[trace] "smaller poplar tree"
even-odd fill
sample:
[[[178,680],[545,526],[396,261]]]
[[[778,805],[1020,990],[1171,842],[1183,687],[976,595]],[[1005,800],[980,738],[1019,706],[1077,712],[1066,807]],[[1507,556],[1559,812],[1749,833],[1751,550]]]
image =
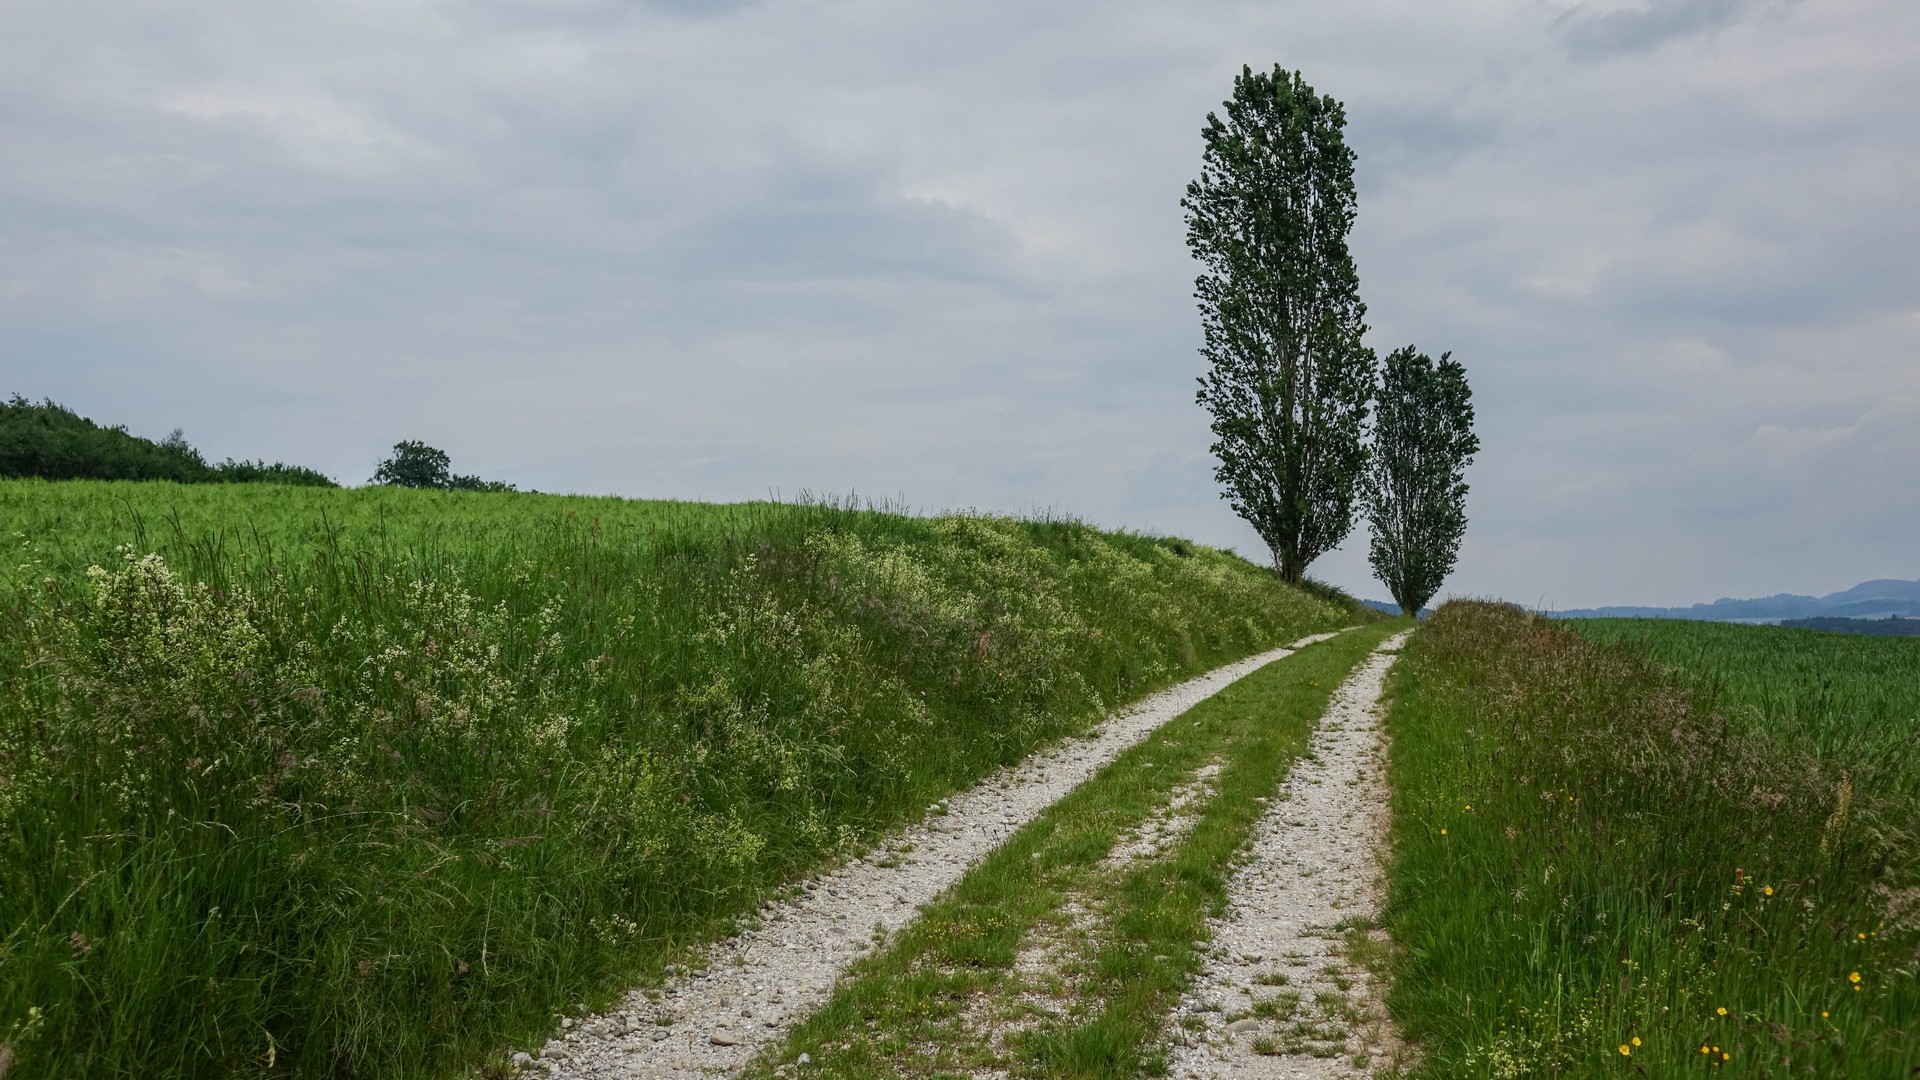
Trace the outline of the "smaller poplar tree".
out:
[[[1438,362],[1409,345],[1386,357],[1376,405],[1364,501],[1372,531],[1370,562],[1376,574],[1406,615],[1416,615],[1438,591],[1455,564],[1466,523],[1464,470],[1480,447],[1472,430],[1473,408],[1464,366],[1444,352]]]

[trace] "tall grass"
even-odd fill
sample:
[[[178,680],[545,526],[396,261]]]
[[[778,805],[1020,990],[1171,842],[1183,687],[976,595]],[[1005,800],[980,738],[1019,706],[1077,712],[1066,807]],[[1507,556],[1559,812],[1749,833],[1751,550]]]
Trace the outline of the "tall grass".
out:
[[[1345,621],[1349,616],[1222,552],[1076,525],[964,516],[921,519],[823,506],[712,506],[522,495],[0,481],[0,514],[13,534],[0,590],[0,1030],[18,1076],[450,1076],[546,1035],[554,1011],[607,999],[683,945],[720,932],[770,886],[1131,698],[1200,669]]]
[[[1798,661],[1782,661],[1783,639],[1666,654],[1714,669],[1711,678],[1658,661],[1642,647],[1605,646],[1511,607],[1453,602],[1422,626],[1396,669],[1391,727],[1395,815],[1388,922],[1407,952],[1390,1001],[1396,1017],[1425,1054],[1420,1075],[1443,1077],[1686,1075],[1900,1077],[1920,1065],[1920,840],[1910,775],[1920,764],[1882,751],[1902,739],[1912,746],[1913,727],[1827,743],[1803,738],[1806,712],[1780,711],[1774,687]],[[1920,663],[1882,668],[1877,655],[1856,668],[1831,668],[1837,686],[1884,679],[1887,696],[1920,715]]]

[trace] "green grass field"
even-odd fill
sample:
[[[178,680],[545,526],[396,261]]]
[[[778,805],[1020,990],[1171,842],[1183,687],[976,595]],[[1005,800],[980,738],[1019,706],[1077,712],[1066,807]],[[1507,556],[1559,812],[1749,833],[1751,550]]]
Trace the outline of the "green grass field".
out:
[[[1413,639],[1394,678],[1391,724],[1395,810],[1388,922],[1404,952],[1390,1004],[1425,1057],[1418,1075],[1437,1077],[1606,1076],[1905,1077],[1920,1066],[1920,642],[1681,622],[1551,623],[1510,607],[1454,602],[1437,613]]]
[[[430,1077],[456,1075],[547,1035],[555,1011],[605,1001],[687,945],[712,937],[780,882],[1116,706],[1194,672],[1356,618],[1227,553],[1060,521],[904,516],[823,506],[686,504],[528,495],[89,482],[0,481],[8,550],[0,575],[0,1027],[16,1077]]]
[[[1678,670],[1708,707],[1721,710],[1740,730],[1856,768],[1868,763],[1914,783],[1908,791],[1920,797],[1920,674],[1920,639],[1826,633],[1812,630],[1675,620],[1598,619],[1569,621],[1564,625],[1592,641],[1631,646]]]

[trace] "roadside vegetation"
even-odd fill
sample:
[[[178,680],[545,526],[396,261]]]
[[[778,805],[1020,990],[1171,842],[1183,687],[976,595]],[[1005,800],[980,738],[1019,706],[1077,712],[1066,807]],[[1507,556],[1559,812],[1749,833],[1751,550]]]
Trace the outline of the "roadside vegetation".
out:
[[[1076,523],[961,516],[918,518],[816,505],[705,505],[468,492],[0,480],[9,551],[0,572],[0,1046],[18,1077],[453,1076],[509,1046],[541,1042],[556,1012],[608,1001],[683,945],[718,934],[781,882],[1127,701],[1198,671],[1356,618],[1236,557],[1189,543],[1098,531]]]
[[[1276,572],[1289,582],[1299,581],[1312,561],[1336,547],[1350,532],[1368,454],[1364,426],[1375,391],[1377,360],[1362,341],[1365,310],[1346,237],[1357,215],[1353,151],[1344,143],[1345,109],[1278,65],[1269,74],[1244,66],[1220,115],[1207,115],[1200,175],[1188,185],[1183,201],[1189,249],[1202,268],[1195,284],[1207,369],[1199,381],[1198,401],[1211,413],[1217,478],[1230,505],[1267,542]]]
[[[1454,602],[1440,609],[1412,639],[1394,675],[1392,780],[1395,792],[1388,926],[1404,951],[1391,999],[1394,1015],[1423,1056],[1417,1075],[1437,1077],[1603,1076],[1900,1077],[1920,1069],[1920,642],[1834,638],[1805,632],[1667,621],[1556,623],[1502,605]]]
[[[1172,1007],[1199,969],[1209,915],[1223,914],[1228,881],[1272,796],[1307,743],[1336,686],[1397,624],[1374,624],[1307,648],[1253,673],[1170,722],[1014,835],[878,954],[857,964],[841,991],[747,1075],[769,1078],[807,1054],[809,1076],[860,1078],[974,1075],[993,1069],[1015,1077],[1109,1077],[1150,1075],[1165,1069],[1160,1047]],[[1160,847],[1126,842],[1145,827],[1176,823]],[[1116,858],[1116,847],[1139,847],[1130,858]]]

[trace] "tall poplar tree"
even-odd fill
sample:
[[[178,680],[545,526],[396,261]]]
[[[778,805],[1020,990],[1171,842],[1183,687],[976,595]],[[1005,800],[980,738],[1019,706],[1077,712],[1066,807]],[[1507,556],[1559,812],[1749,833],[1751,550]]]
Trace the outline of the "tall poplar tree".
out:
[[[1355,218],[1354,154],[1344,142],[1344,107],[1277,66],[1270,75],[1243,68],[1225,105],[1226,118],[1208,114],[1201,176],[1186,188],[1187,246],[1204,268],[1196,283],[1209,371],[1201,378],[1198,399],[1211,413],[1218,478],[1231,505],[1267,542],[1278,574],[1295,583],[1313,560],[1341,542],[1352,528],[1356,495],[1367,459],[1362,430],[1373,388],[1375,357],[1362,343],[1364,311],[1346,238]]]
[[[1437,363],[1411,346],[1390,353],[1383,368],[1364,500],[1372,530],[1370,560],[1376,574],[1406,615],[1415,615],[1435,595],[1453,567],[1466,523],[1464,470],[1480,447],[1472,428],[1474,415],[1464,366],[1444,352]]]

